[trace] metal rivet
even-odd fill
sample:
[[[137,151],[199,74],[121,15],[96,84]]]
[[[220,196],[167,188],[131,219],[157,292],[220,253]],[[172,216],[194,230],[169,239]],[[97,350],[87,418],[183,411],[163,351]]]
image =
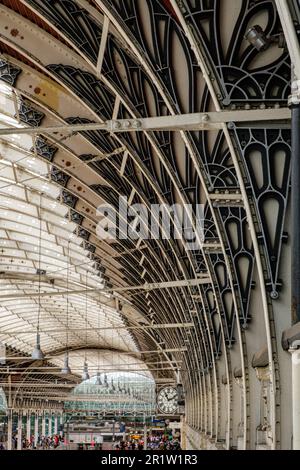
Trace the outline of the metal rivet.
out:
[[[121,127],[121,123],[118,121],[114,121],[112,125],[113,128],[116,129],[120,128]]]
[[[270,295],[273,300],[274,300],[278,299],[279,295],[278,291],[274,290],[273,290]]]
[[[133,120],[132,126],[136,128],[140,128],[142,124],[139,120],[135,120],[134,122]]]

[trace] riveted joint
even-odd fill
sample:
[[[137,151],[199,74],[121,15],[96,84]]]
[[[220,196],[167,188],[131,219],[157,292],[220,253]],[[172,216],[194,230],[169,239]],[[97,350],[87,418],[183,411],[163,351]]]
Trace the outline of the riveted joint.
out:
[[[133,120],[129,119],[124,119],[126,120],[115,120],[107,121],[107,125],[108,131],[113,132],[117,132],[131,130],[140,130],[142,127],[142,123],[140,120],[134,119]]]

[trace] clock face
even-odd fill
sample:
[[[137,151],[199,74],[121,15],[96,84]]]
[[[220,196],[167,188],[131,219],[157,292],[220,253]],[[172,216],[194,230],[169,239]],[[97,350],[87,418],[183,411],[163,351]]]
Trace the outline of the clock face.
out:
[[[157,398],[157,404],[160,411],[165,414],[173,414],[177,411],[178,405],[178,396],[177,391],[175,388],[168,386],[169,387],[165,387],[159,391]]]

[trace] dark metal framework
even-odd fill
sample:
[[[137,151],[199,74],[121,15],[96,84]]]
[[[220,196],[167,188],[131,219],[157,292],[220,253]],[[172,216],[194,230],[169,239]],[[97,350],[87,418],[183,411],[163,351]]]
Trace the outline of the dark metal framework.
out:
[[[222,130],[213,134],[201,131],[181,132],[122,133],[116,138],[108,133],[100,131],[81,132],[80,136],[94,145],[95,154],[76,155],[99,175],[105,183],[91,185],[90,189],[117,209],[119,194],[129,196],[135,191],[132,204],[142,202],[148,205],[162,201],[173,205],[179,197],[194,208],[197,203],[205,203],[205,239],[210,248],[186,252],[182,243],[176,240],[146,240],[142,251],[132,241],[120,239],[112,245],[120,267],[118,277],[130,286],[146,282],[190,278],[209,271],[212,284],[193,288],[171,288],[165,291],[150,291],[147,296],[137,291],[129,299],[145,317],[159,323],[193,319],[195,327],[188,336],[184,330],[152,330],[152,339],[163,347],[187,345],[187,353],[169,355],[172,362],[183,358],[182,378],[186,391],[186,400],[192,402],[215,384],[215,394],[220,386],[215,362],[225,353],[230,374],[230,349],[239,343],[255,314],[250,307],[251,291],[257,287],[253,279],[257,257],[255,242],[258,246],[268,296],[267,301],[270,322],[273,317],[272,303],[277,301],[284,282],[280,277],[282,244],[288,240],[285,224],[290,182],[291,130],[278,126],[245,128],[230,122],[228,131],[237,159],[234,163],[226,132]],[[259,53],[243,39],[248,26],[260,14],[265,18],[265,34],[278,36],[282,29],[273,1],[243,0],[225,51],[221,25],[225,5],[223,0],[180,1],[176,12],[173,3],[161,0],[133,1],[104,0],[100,2],[85,2],[96,10],[101,5],[109,10],[124,33],[145,59],[142,64],[133,51],[112,33],[108,35],[100,77],[94,73],[62,63],[45,64],[44,70],[59,81],[102,120],[111,119],[117,94],[121,99],[117,116],[124,119],[131,117],[129,110],[137,117],[161,116],[173,113],[206,112],[214,105],[211,91],[203,79],[198,57],[191,45],[191,38],[205,59],[209,77],[220,109],[259,109],[286,106],[290,88],[290,65],[287,50],[278,50],[274,60],[256,63]],[[90,64],[96,67],[103,25],[74,0],[29,0],[20,2],[3,2],[18,12],[18,3],[22,3],[62,33],[62,44],[67,44]],[[34,142],[37,155],[52,163],[51,179],[62,186],[60,199],[71,209],[71,220],[78,224],[77,233],[102,273],[101,256],[97,246],[90,242],[91,232],[84,225],[85,215],[76,210],[81,199],[67,188],[71,176],[54,165],[58,147],[43,136],[38,136]],[[20,119],[30,125],[39,126],[45,114],[21,99],[19,109]],[[1,59],[0,66],[0,79],[16,87],[22,70]],[[208,425],[209,418],[200,411],[198,419],[192,411],[192,424],[199,428],[209,430],[212,436],[217,433],[216,424]],[[122,145],[129,154],[125,168],[121,173],[123,153],[117,153],[105,159],[89,163],[99,151],[104,154],[113,152]],[[182,86],[172,51],[175,43],[184,65],[185,91]],[[87,118],[70,115],[65,121],[72,124],[90,122]],[[241,182],[247,199],[236,204],[229,196],[242,192]],[[220,203],[211,203],[215,194],[228,194],[228,199]],[[146,8],[149,20],[148,31],[144,30],[142,8]],[[243,372],[247,372],[247,356],[243,344],[239,344],[245,363]],[[249,216],[253,220],[254,234],[249,232]],[[110,272],[106,267],[107,285],[118,285],[110,282]],[[188,27],[190,38],[184,32],[183,25]]]

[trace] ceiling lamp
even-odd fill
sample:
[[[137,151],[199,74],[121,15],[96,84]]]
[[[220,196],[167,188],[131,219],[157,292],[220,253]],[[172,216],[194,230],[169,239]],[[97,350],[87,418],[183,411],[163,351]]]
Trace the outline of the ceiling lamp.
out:
[[[67,258],[67,277],[66,281],[67,287],[66,311],[66,350],[64,360],[64,364],[61,370],[61,374],[65,375],[72,374],[69,364],[68,342],[69,317],[69,267],[70,249],[69,244],[70,246],[70,241],[68,241]]]
[[[117,390],[116,389],[112,378],[111,383],[111,390],[113,391]]]
[[[101,387],[102,383],[100,374],[99,370],[97,373],[96,380],[95,384],[98,385],[100,385]]]
[[[37,331],[36,340],[36,345],[31,355],[32,359],[37,360],[43,360],[44,358],[44,354],[42,350],[41,351],[40,342],[40,335]]]
[[[104,374],[104,384],[106,388],[108,387],[108,383],[107,376],[108,375]]]
[[[1,342],[0,345],[0,365],[5,365],[6,363],[6,345],[1,345]]]
[[[84,381],[88,380],[90,377],[88,371],[88,365],[86,360],[85,358],[83,370],[82,379]]]
[[[268,49],[271,44],[277,44],[278,47],[285,49],[286,47],[286,43],[284,34],[273,35],[267,36],[263,29],[258,25],[254,25],[253,27],[249,28],[244,37],[256,50],[260,52]]]
[[[261,51],[265,50],[269,47],[270,43],[270,41],[266,36],[263,30],[259,25],[255,25],[248,30],[245,36],[245,38],[256,50]]]
[[[39,225],[39,251],[38,274],[38,310],[37,325],[36,340],[36,344],[31,357],[35,360],[43,360],[44,358],[44,354],[42,350],[41,351],[40,340],[40,324],[41,302],[41,272],[42,274],[41,267],[41,244],[42,232],[41,209],[41,199],[42,195],[40,193],[40,202],[38,211]]]
[[[61,370],[61,374],[68,375],[66,374],[71,374],[71,370],[69,364],[69,356],[67,351],[65,354],[64,360],[64,364],[62,369]]]

